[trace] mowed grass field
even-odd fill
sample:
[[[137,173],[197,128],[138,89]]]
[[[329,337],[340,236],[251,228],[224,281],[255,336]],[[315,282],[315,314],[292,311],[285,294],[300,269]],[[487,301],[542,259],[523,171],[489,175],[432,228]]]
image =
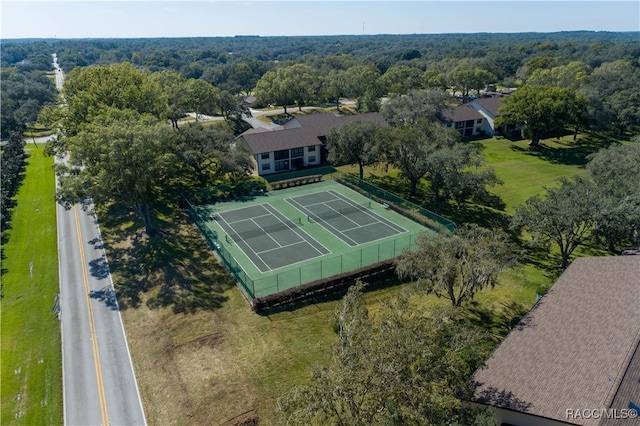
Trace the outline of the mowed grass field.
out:
[[[8,425],[55,425],[63,422],[60,324],[53,309],[58,290],[58,266],[53,158],[43,156],[42,149],[30,145],[25,178],[16,197],[17,204],[13,212],[8,242],[3,246],[2,273],[3,297],[1,301],[1,378],[2,408],[1,423]],[[30,264],[34,265],[30,274]]]
[[[340,299],[319,301],[268,315],[254,314],[241,294],[226,277],[204,241],[181,212],[161,212],[164,234],[146,242],[138,231],[140,224],[131,216],[119,221],[101,221],[109,255],[117,257],[112,266],[119,293],[134,301],[123,313],[126,329],[148,421],[150,425],[185,424],[251,424],[278,425],[277,400],[295,385],[308,382],[313,366],[331,362],[331,345],[337,340],[333,329],[334,313]],[[489,218],[488,222],[505,223],[515,208],[530,196],[543,192],[545,186],[555,185],[559,177],[584,173],[585,156],[601,145],[601,141],[581,136],[576,144],[570,137],[543,141],[546,148],[538,152],[529,151],[527,141],[489,140],[479,142],[488,165],[494,168],[505,184],[492,189],[492,193],[504,202],[502,209],[486,208],[482,219]],[[528,249],[528,255],[520,268],[502,275],[500,286],[480,292],[474,301],[463,308],[469,316],[494,334],[497,342],[535,302],[537,293],[544,291],[559,275],[553,253],[543,249]],[[404,289],[412,289],[412,284],[398,285],[394,280],[373,287],[365,296],[373,315],[383,302]],[[448,304],[447,299],[417,294],[414,299],[424,310],[439,304]],[[373,168],[366,171],[384,181],[382,168]],[[585,247],[583,254],[605,254],[594,247]],[[137,252],[136,262],[122,261]],[[189,301],[190,308],[184,309],[184,300]]]

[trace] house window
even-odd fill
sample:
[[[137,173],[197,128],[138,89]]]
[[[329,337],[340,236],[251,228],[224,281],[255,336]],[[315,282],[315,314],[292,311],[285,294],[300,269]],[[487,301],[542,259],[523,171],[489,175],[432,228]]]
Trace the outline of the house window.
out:
[[[316,147],[317,146],[313,145],[311,146],[310,146],[306,149],[308,149],[308,152],[314,152],[316,151]]]
[[[263,163],[261,167],[263,171],[270,170],[270,168],[271,164],[269,163]]]
[[[289,157],[289,150],[287,149],[283,150],[277,151],[274,152],[274,156],[275,160],[281,160],[288,159]]]
[[[314,163],[316,161],[316,157],[314,156],[309,156],[308,158],[308,162],[310,163]]]
[[[477,124],[481,124],[482,123],[482,119],[477,119],[476,122]]]
[[[297,157],[302,157],[304,154],[304,148],[300,147],[302,148],[295,148],[291,149],[291,156],[292,158]]]
[[[455,127],[456,129],[460,129],[464,128],[464,124],[466,123],[462,122],[455,122]]]
[[[281,161],[277,161],[275,164],[275,169],[276,171],[285,170],[289,170],[289,160],[285,160]]]
[[[270,157],[270,153],[268,152],[261,154],[261,158],[264,160],[265,159],[269,159]]]
[[[474,123],[474,120],[467,120],[466,123],[465,127],[473,127]]]

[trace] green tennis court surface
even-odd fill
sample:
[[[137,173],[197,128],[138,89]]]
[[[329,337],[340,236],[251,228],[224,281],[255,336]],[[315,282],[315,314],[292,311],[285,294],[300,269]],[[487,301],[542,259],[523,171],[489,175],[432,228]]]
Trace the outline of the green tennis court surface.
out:
[[[209,243],[218,253],[250,298],[262,297],[334,275],[348,272],[399,256],[403,250],[411,248],[419,234],[432,231],[335,181],[330,180],[312,184],[268,192],[248,199],[190,206],[189,213]]]

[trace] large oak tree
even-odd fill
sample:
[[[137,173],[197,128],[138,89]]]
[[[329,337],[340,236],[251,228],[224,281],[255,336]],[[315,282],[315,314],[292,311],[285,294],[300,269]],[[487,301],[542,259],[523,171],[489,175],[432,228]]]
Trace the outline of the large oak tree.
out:
[[[559,267],[564,268],[568,267],[569,258],[576,248],[594,236],[597,223],[598,199],[596,189],[592,183],[585,179],[578,177],[571,180],[565,178],[561,180],[561,186],[554,188],[548,188],[544,198],[538,195],[527,199],[524,205],[518,207],[512,221],[512,227],[518,229],[524,229],[533,235],[535,240],[555,243],[560,251],[561,259]]]
[[[88,196],[98,203],[112,202],[134,210],[144,224],[146,233],[152,236],[155,232],[151,212],[153,205],[159,201],[166,192],[173,168],[176,163],[176,157],[171,151],[171,128],[150,115],[141,115],[133,111],[110,109],[90,122],[83,125],[74,136],[67,138],[66,144],[69,154],[69,165],[60,165],[57,171],[60,178],[60,188],[57,194],[58,201],[68,208],[76,202],[83,202]]]
[[[329,152],[329,161],[339,164],[357,164],[359,168],[359,177],[363,180],[364,174],[364,167],[378,163],[381,158],[381,149],[377,133],[381,126],[375,122],[370,120],[357,120],[341,127],[340,130],[332,129],[327,136],[327,148]]]
[[[449,298],[453,306],[460,306],[463,302],[472,300],[477,292],[486,287],[492,287],[498,284],[498,275],[503,271],[514,266],[516,261],[515,251],[506,234],[501,230],[483,228],[476,225],[465,225],[448,234],[426,233],[420,236],[413,249],[402,254],[396,261],[396,271],[402,277],[408,277],[417,281],[417,285],[431,293]]]
[[[499,111],[501,115],[497,118],[495,124],[497,128],[507,124],[522,126],[526,134],[530,135],[531,141],[530,146],[538,147],[541,138],[545,132],[557,131],[567,126],[575,126],[580,124],[588,103],[586,98],[572,89],[553,86],[537,86],[525,85],[509,96],[504,98],[504,102]]]

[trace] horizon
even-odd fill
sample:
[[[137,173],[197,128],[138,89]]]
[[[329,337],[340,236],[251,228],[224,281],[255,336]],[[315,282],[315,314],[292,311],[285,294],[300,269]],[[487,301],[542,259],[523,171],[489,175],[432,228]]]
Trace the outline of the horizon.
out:
[[[214,39],[218,38],[222,39],[239,38],[310,38],[353,37],[371,37],[398,36],[402,37],[423,36],[448,36],[453,35],[462,36],[485,35],[508,35],[541,34],[548,35],[566,33],[604,33],[625,34],[640,33],[640,30],[616,31],[580,30],[565,30],[561,31],[551,31],[547,32],[539,31],[509,32],[486,32],[464,33],[417,33],[395,34],[338,34],[316,35],[269,35],[265,36],[257,35],[244,35],[240,34],[231,36],[179,36],[131,37],[120,37],[116,36],[108,37],[51,37],[47,38],[41,37],[0,38],[0,40],[41,41],[50,41],[97,40],[149,40],[172,39]]]
[[[288,1],[222,1],[208,0],[179,2],[175,1],[146,0],[130,2],[120,1],[51,1],[4,1],[0,3],[1,23],[0,40],[36,39],[145,39],[170,38],[284,37],[305,37],[375,35],[505,34],[573,32],[577,31],[622,33],[640,31],[640,1],[491,1],[473,0],[435,1]]]

